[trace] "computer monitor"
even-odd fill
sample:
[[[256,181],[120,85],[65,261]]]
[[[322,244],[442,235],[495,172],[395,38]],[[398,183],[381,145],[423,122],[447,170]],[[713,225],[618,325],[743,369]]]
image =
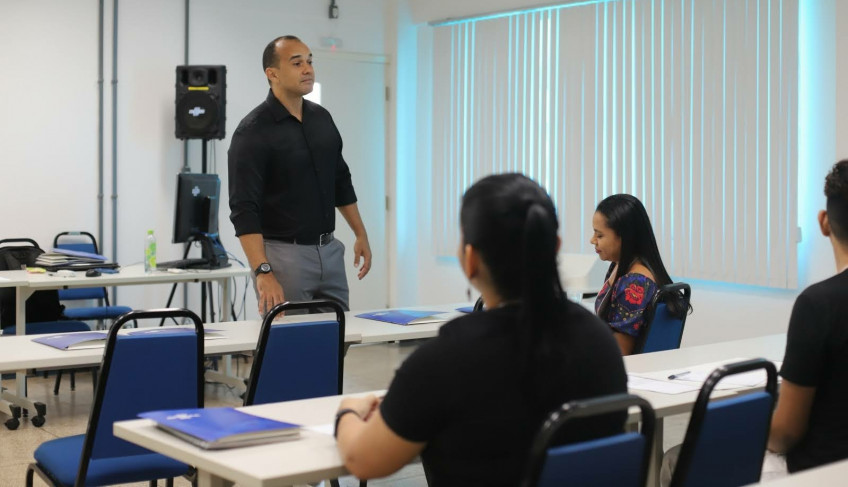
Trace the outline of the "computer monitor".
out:
[[[180,173],[178,176],[174,224],[173,243],[185,243],[202,234],[218,234],[218,202],[220,195],[220,178],[215,174]]]
[[[218,214],[220,194],[220,178],[215,174],[179,173],[177,183],[173,243],[185,243],[193,241],[200,241],[202,249],[202,258],[208,261],[207,267],[217,268],[229,265],[226,252],[220,242],[218,235]]]

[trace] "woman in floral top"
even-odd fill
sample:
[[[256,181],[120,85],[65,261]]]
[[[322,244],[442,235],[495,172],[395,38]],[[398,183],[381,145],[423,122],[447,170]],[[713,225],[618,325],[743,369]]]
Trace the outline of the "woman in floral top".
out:
[[[660,286],[672,283],[661,259],[649,217],[643,205],[636,197],[626,194],[618,194],[607,197],[599,203],[593,217],[593,235],[590,242],[602,260],[612,262],[603,286],[596,299],[595,308],[597,315],[609,324],[624,356],[632,353],[645,320],[645,311]]]

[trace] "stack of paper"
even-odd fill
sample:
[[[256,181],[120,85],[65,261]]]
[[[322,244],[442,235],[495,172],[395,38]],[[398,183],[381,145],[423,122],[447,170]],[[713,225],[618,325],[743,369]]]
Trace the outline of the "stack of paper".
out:
[[[77,251],[66,249],[55,248],[48,252],[44,253],[38,256],[34,264],[52,271],[62,269],[86,269],[100,267],[106,267],[111,268],[118,267],[113,263],[107,263],[105,256],[93,253]]]
[[[261,444],[298,438],[300,434],[300,425],[277,421],[252,415],[232,408],[206,408],[200,409],[165,410],[142,413],[138,416],[156,421],[158,427],[203,449],[220,449]]]

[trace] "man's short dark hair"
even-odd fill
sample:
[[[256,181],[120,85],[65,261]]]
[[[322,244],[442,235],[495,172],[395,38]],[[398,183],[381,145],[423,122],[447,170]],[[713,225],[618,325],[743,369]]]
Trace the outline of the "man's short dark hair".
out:
[[[298,37],[291,35],[285,35],[277,38],[268,43],[263,52],[262,62],[263,64],[263,71],[269,67],[276,66],[279,64],[279,57],[276,51],[276,43],[282,40],[288,40],[302,42]]]
[[[848,159],[844,159],[836,163],[826,177],[825,182],[824,192],[827,199],[826,210],[832,233],[837,240],[844,243],[848,243]]]

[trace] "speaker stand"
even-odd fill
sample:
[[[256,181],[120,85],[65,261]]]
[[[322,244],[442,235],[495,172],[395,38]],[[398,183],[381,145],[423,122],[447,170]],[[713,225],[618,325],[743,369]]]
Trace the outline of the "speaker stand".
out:
[[[205,174],[207,173],[207,144],[209,140],[210,139],[204,138],[202,140],[202,173]]]

